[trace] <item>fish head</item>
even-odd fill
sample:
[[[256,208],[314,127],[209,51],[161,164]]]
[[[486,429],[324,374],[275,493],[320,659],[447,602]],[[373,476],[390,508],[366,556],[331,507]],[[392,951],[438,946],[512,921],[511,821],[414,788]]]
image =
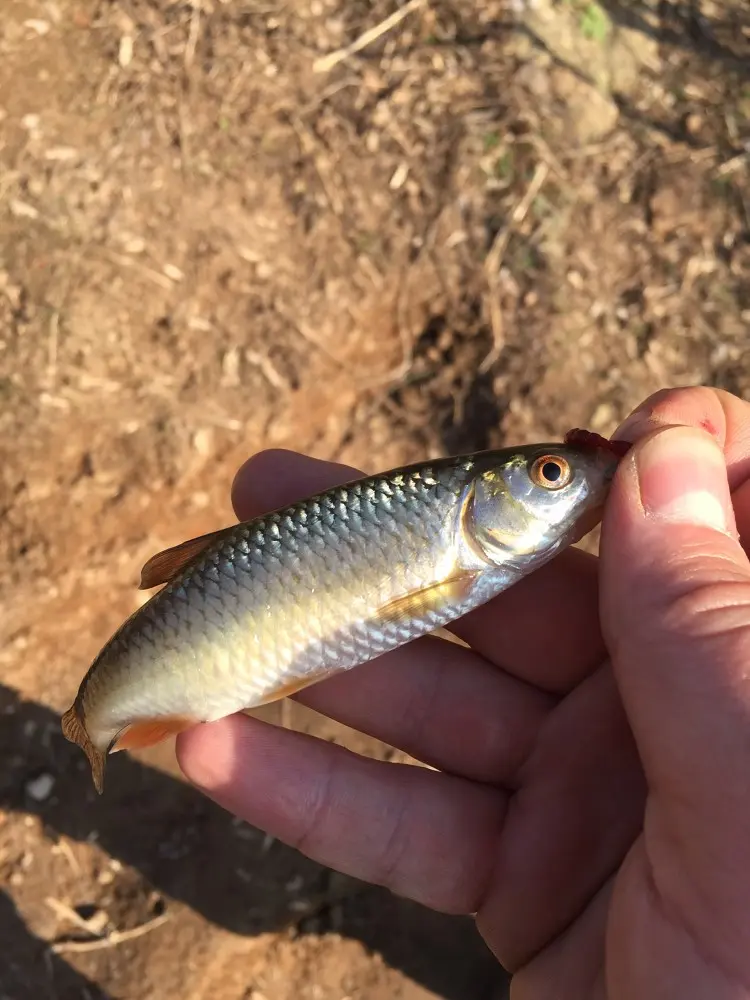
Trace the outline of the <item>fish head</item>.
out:
[[[474,545],[480,549],[484,558],[493,564],[506,565],[511,561],[520,566],[545,560],[561,548],[578,540],[598,523],[621,454],[602,440],[592,435],[579,441],[573,437],[564,443],[532,445],[497,453],[497,458],[478,472],[474,480],[465,523]]]

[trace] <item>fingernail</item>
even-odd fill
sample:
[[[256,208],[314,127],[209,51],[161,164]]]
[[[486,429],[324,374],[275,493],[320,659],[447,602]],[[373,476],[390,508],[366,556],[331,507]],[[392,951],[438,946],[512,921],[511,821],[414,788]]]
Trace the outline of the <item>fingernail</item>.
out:
[[[735,533],[735,526],[724,456],[717,443],[705,433],[689,427],[671,427],[655,433],[634,450],[643,510],[646,515],[660,520],[705,526],[724,532]]]

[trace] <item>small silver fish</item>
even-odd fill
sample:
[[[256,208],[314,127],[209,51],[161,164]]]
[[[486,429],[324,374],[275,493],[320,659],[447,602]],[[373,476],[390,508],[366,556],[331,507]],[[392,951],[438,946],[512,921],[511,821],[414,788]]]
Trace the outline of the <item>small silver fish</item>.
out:
[[[255,519],[205,535],[154,556],[142,570],[141,588],[166,585],[121,626],[94,660],[61,724],[66,738],[84,749],[96,788],[101,794],[107,753],[149,746],[193,725],[272,702],[436,630],[500,593],[581,537],[598,521],[619,457],[611,443],[585,432],[571,432],[565,442],[500,449],[413,465],[348,483]]]

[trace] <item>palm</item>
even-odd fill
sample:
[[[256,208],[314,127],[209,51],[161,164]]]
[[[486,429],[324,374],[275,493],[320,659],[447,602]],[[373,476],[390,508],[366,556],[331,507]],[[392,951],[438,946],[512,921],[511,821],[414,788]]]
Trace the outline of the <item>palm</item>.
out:
[[[478,928],[503,964],[513,971],[525,966],[516,988],[534,998],[536,977],[558,977],[574,952],[585,950],[588,963],[600,968],[606,909],[599,896],[638,833],[642,816],[644,780],[609,668],[598,624],[596,558],[572,551],[455,625],[453,631],[472,645],[471,650],[431,637],[299,694],[299,701],[343,723],[400,748],[438,771],[383,765],[243,717],[187,734],[180,741],[180,758],[187,773],[196,778],[196,768],[224,769],[218,797],[228,808],[328,864],[451,912],[477,912]],[[239,517],[247,517],[352,476],[352,470],[315,463],[300,456],[266,454],[255,459],[252,479],[238,482],[233,499]],[[252,794],[245,786],[247,769],[231,774],[236,739],[261,743],[285,774],[252,772]],[[257,481],[276,486],[255,498],[251,489]],[[257,760],[264,751],[258,746],[245,752]],[[198,745],[214,739],[210,752]],[[407,848],[419,842],[417,856]],[[546,609],[541,631],[539,609]]]
[[[646,800],[646,782],[600,629],[597,559],[571,549],[550,564],[451,627],[470,649],[430,636],[299,694],[297,699],[319,712],[401,749],[431,768],[401,766],[360,758],[342,748],[240,716],[182,734],[177,745],[183,771],[227,809],[325,864],[446,912],[476,913],[478,928],[503,965],[514,973],[513,1000],[618,1000],[646,994],[648,971],[642,960],[652,945],[668,950],[668,962],[690,965],[690,948],[678,909],[666,917],[653,883],[671,875],[670,788]],[[351,477],[354,471],[285,453],[264,453],[247,464],[236,481],[233,500],[239,517],[246,518]],[[624,665],[615,661],[615,672],[621,679]]]

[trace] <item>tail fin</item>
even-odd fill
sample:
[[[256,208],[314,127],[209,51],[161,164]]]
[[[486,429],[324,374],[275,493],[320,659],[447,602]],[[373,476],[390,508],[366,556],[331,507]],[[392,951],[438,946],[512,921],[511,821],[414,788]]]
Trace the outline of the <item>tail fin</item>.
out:
[[[67,740],[79,746],[84,752],[90,765],[94,785],[98,793],[102,795],[106,760],[106,754],[96,748],[92,742],[86,730],[82,712],[77,701],[71,708],[64,713],[61,722],[63,734]]]

